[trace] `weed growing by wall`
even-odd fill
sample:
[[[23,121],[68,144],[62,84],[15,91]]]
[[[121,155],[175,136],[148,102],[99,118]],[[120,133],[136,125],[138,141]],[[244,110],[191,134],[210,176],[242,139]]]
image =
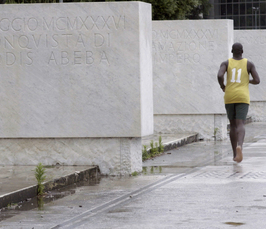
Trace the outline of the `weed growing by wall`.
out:
[[[39,163],[36,167],[35,172],[35,177],[37,181],[38,187],[38,195],[43,195],[44,187],[43,182],[44,182],[46,178],[45,173],[45,169],[42,164],[43,163]]]

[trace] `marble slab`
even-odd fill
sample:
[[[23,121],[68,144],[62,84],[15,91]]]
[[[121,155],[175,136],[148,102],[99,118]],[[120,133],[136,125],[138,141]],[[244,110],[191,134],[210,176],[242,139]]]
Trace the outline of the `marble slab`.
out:
[[[230,53],[233,42],[233,20],[180,20],[178,21],[153,21],[153,60],[154,88],[154,114],[224,114],[225,112],[222,92],[217,81],[217,73],[221,63],[230,57]]]
[[[250,85],[250,96],[251,102],[256,101],[265,101],[266,99],[266,93],[265,86],[266,88],[266,83],[263,79],[263,78],[266,73],[265,56],[266,58],[266,31],[264,30],[235,30],[234,33],[234,41],[236,42],[240,42],[243,46],[243,52],[244,50],[243,56],[254,63],[261,79],[261,83],[258,85]]]
[[[1,99],[0,120],[0,138],[29,138],[86,137],[139,137],[153,133],[152,59],[152,38],[151,5],[143,2],[111,2],[94,3],[29,4],[10,4],[0,5],[0,95]]]

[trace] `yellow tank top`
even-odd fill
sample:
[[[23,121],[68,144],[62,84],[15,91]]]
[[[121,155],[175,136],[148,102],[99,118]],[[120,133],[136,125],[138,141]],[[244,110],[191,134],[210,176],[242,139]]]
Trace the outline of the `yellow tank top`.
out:
[[[250,104],[249,87],[249,75],[247,69],[247,60],[248,59],[244,58],[240,60],[236,60],[231,58],[228,60],[227,77],[227,81],[225,90],[224,99],[225,104],[238,103],[243,103]]]

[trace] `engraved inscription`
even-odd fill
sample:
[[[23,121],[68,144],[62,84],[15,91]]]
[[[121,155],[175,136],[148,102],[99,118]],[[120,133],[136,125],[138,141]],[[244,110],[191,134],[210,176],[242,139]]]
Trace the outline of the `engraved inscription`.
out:
[[[126,19],[125,15],[89,16],[80,16],[72,17],[68,16],[56,17],[13,17],[15,18],[0,17],[0,64],[8,67],[16,65],[22,65],[29,66],[37,62],[40,54],[46,59],[45,63],[48,65],[102,65],[104,64],[108,66],[112,64],[109,53],[113,44],[116,31],[125,30],[126,26]]]
[[[6,32],[9,31],[23,32],[38,31],[48,31],[46,30],[55,31],[82,31],[80,30],[90,31],[94,29],[99,30],[103,30],[105,29],[110,30],[114,30],[125,29],[125,25],[126,17],[122,15],[118,16],[113,16],[97,16],[75,17],[68,17],[34,18],[35,17],[23,18],[18,17],[13,19],[7,18],[0,18],[0,31]]]
[[[200,53],[205,52],[211,52],[215,50],[215,41],[218,37],[218,29],[200,29],[196,30],[192,29],[184,29],[178,30],[170,29],[168,30],[153,30],[153,57],[154,61],[158,64],[162,63],[173,64],[199,64],[201,60]]]
[[[242,34],[238,34],[238,36],[236,36],[234,40],[243,44],[244,47],[249,47],[253,45],[255,45],[262,48],[261,49],[261,50],[265,48],[264,46],[266,45],[266,34],[263,32],[259,33],[255,33],[249,34],[251,33]],[[253,52],[248,54],[248,59],[257,64],[258,66],[263,67],[265,66],[263,52],[257,53],[259,52]],[[250,49],[252,49],[251,47]]]
[[[235,38],[235,40],[236,40],[241,43],[246,44],[253,44],[262,45],[266,45],[266,36],[262,34],[260,35],[254,36],[250,35],[240,36]]]
[[[25,65],[29,66],[33,64],[33,54],[32,52],[28,52],[23,51],[19,52],[5,52],[0,54],[0,65],[4,64],[4,65],[8,66],[19,65]]]
[[[156,39],[161,39],[159,38],[168,39],[192,39],[190,40],[197,39],[201,40],[203,39],[212,40],[216,38],[217,38],[218,32],[218,31],[216,28],[215,30],[211,29],[204,29],[206,30],[201,29],[197,30],[189,29],[184,29],[180,30],[167,30],[153,31],[153,38]]]
[[[48,60],[48,64],[61,65],[81,65],[79,64],[87,65],[91,65],[97,62],[98,65],[103,64],[110,65],[110,63],[106,53],[104,51],[95,53],[91,51],[52,51],[50,55]]]

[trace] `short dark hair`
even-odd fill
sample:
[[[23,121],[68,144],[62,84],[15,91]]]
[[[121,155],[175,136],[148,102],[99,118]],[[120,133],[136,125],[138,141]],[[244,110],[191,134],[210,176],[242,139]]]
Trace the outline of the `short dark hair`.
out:
[[[234,54],[238,55],[243,53],[243,47],[241,43],[234,43],[232,47],[232,51],[230,51]]]

